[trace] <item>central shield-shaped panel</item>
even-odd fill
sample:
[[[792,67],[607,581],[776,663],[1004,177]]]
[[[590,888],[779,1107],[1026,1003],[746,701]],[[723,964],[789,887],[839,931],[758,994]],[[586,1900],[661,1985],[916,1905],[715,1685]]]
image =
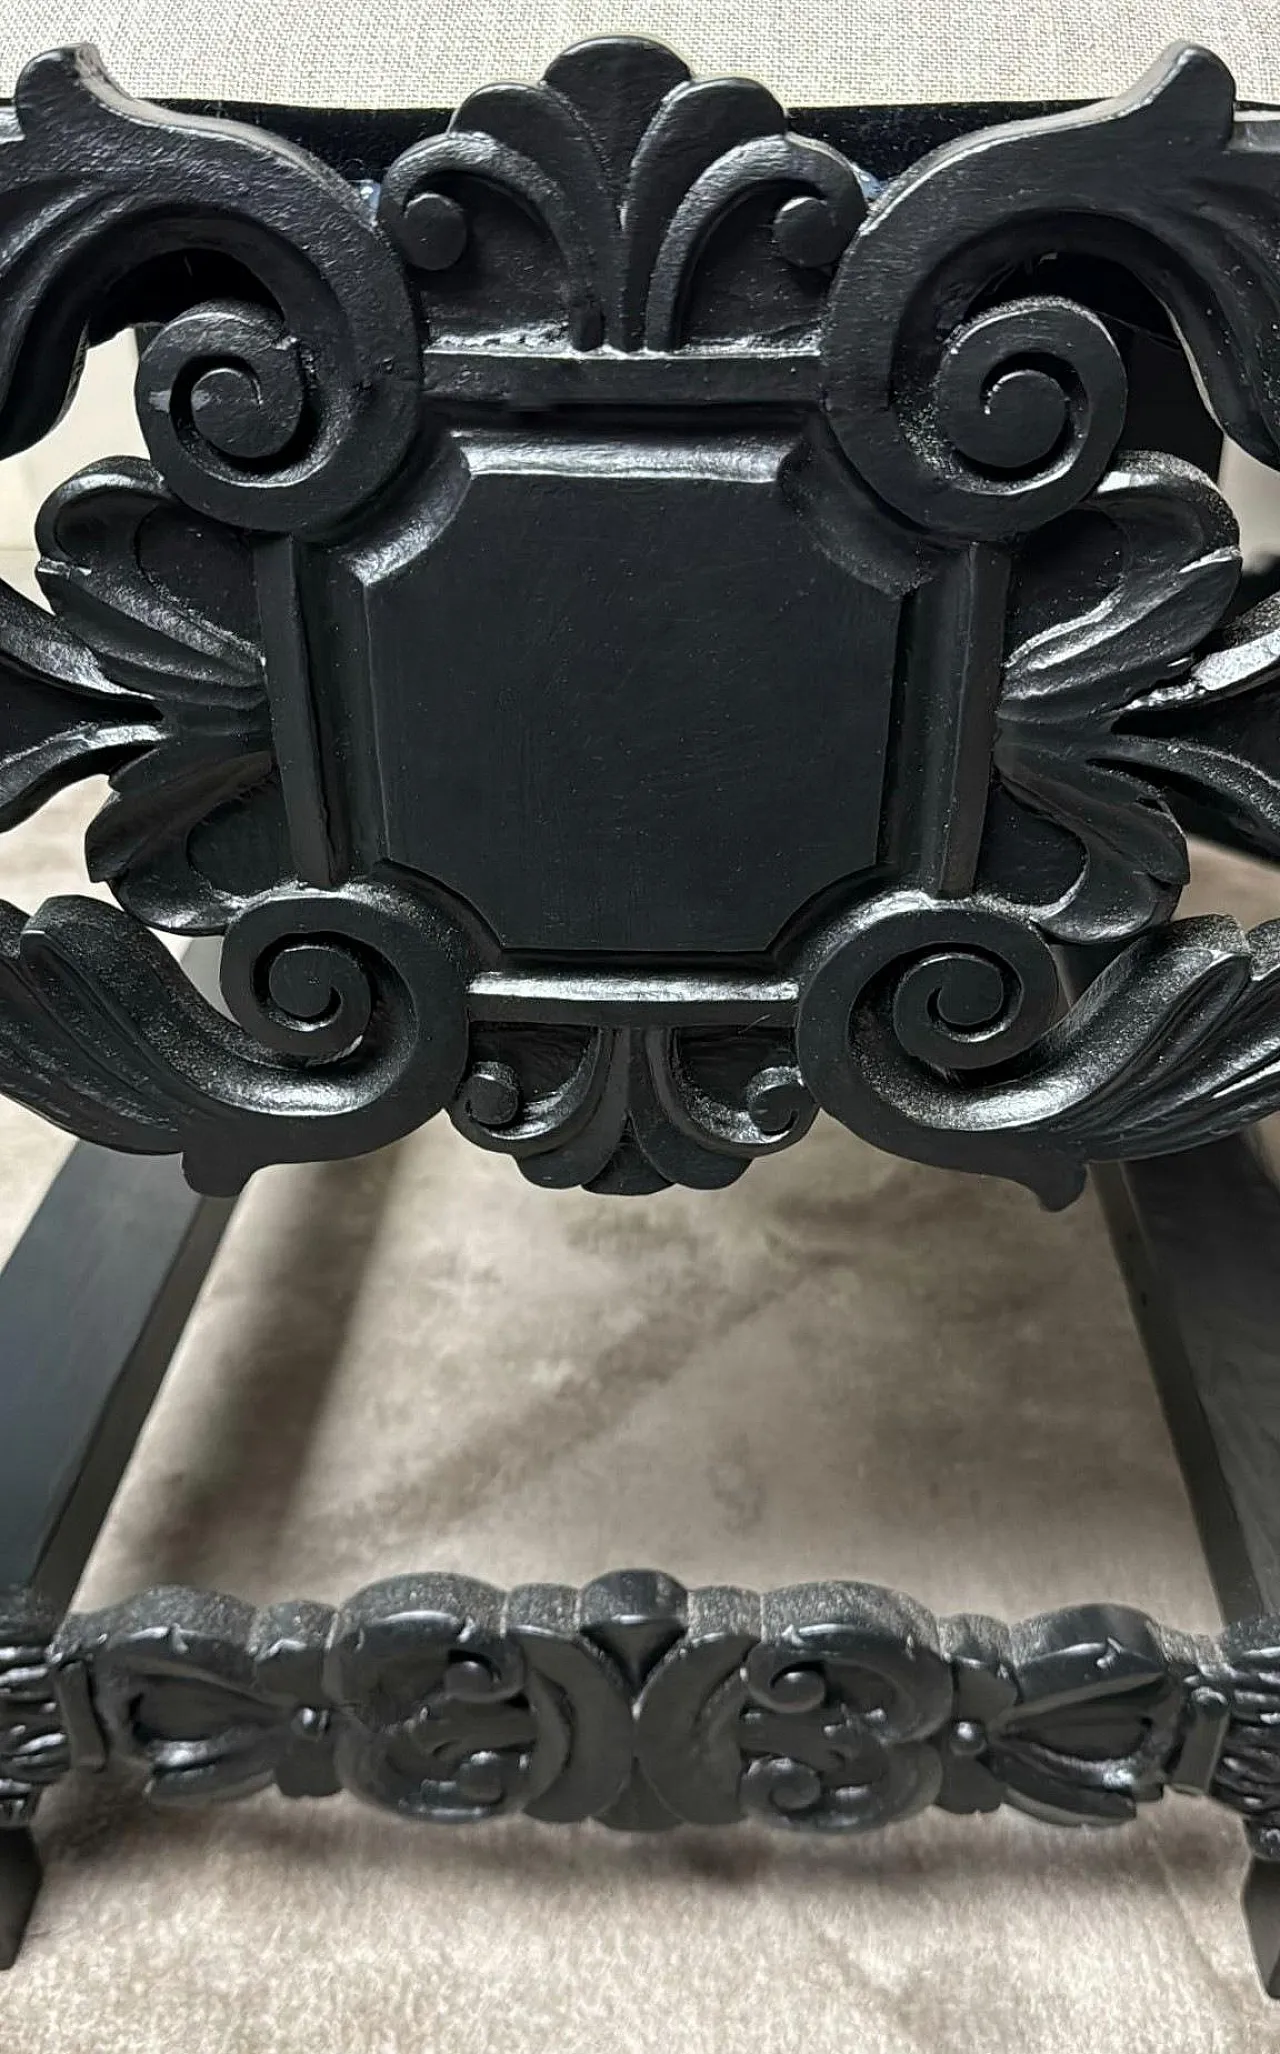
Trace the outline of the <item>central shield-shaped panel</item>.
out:
[[[471,904],[508,949],[623,953],[761,952],[817,893],[877,861],[900,598],[859,578],[796,482],[797,431],[687,436],[549,433],[454,432],[376,529],[325,555],[322,588],[306,598],[313,683],[330,701],[320,723],[334,738],[354,855],[364,867],[383,859],[435,879]]]

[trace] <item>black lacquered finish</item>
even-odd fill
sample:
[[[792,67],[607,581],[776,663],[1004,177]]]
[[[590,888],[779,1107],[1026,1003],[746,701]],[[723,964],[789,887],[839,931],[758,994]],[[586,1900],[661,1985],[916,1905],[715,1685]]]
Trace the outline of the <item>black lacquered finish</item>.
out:
[[[1267,1152],[1250,1137],[1237,1137],[1182,1156],[1110,1168],[1098,1175],[1103,1199],[1195,1512],[1211,1573],[1227,1620],[1280,1619],[1280,1496],[1276,1488],[1280,1419],[1277,1337],[1280,1333],[1280,1193]],[[1245,1905],[1259,1969],[1270,1996],[1280,1994],[1280,1818],[1255,1784],[1247,1829],[1255,1857],[1245,1886]],[[1251,1727],[1240,1748],[1240,1766],[1255,1773],[1270,1760],[1272,1738],[1280,1729],[1280,1669],[1263,1664],[1251,1691]]]
[[[41,1645],[74,1591],[230,1214],[229,1203],[191,1192],[170,1161],[115,1155],[81,1143],[64,1166],[0,1277],[0,1587],[4,1626],[0,1636],[0,1933],[0,1967],[12,1965],[40,1876],[29,1826],[42,1790],[71,1760],[40,1683]]]
[[[1188,866],[1182,815],[1266,855],[1280,852],[1280,609],[1244,599],[1236,524],[1207,473],[1223,433],[1280,466],[1280,141],[1207,52],[1176,48],[1120,100],[1016,121],[788,113],[751,82],[696,80],[660,45],[616,38],[568,50],[537,84],[481,89],[451,117],[383,117],[348,148],[332,120],[233,123],[129,102],[81,51],[37,58],[0,126],[0,454],[27,447],[58,418],[87,338],[143,330],[136,404],[150,459],[96,463],[55,491],[38,524],[47,613],[0,586],[0,828],[91,772],[111,777],[85,853],[116,899],[0,908],[0,1088],[91,1142],[181,1162],[192,1187],[225,1200],[261,1165],[364,1153],[442,1113],[537,1184],[617,1195],[729,1183],[828,1113],[877,1147],[1071,1201],[1093,1162],[1143,1163],[1115,1192],[1131,1258],[1154,1263],[1157,1364],[1181,1360],[1213,1433],[1201,1500],[1234,1623],[1211,1642],[1102,1604],[1016,1625],[934,1619],[907,1600],[857,1584],[691,1593],[642,1573],[510,1593],[427,1574],[367,1590],[342,1609],[154,1591],[111,1614],[62,1617],[76,1550],[19,1540],[0,1673],[0,1786],[20,1831],[42,1784],[115,1753],[141,1765],[161,1800],[345,1787],[418,1818],[475,1820],[505,1809],[638,1827],[753,1816],[827,1831],[877,1826],[934,1800],[967,1811],[1013,1801],[1049,1820],[1122,1820],[1169,1785],[1203,1791],[1248,1816],[1259,1852],[1280,1846],[1269,1693],[1278,1651],[1258,1563],[1265,1478],[1233,1466],[1265,1415],[1266,1321],[1255,1320],[1248,1383],[1227,1389],[1219,1309],[1190,1304],[1156,1194],[1204,1193],[1212,1166],[1244,1163],[1239,1132],[1280,1105],[1280,924],[1173,918]],[[76,1485],[13,1494],[14,1529],[92,1531],[168,1350],[103,1364],[74,1461],[64,1403],[32,1408],[15,1371],[16,1441],[66,1453]],[[225,1213],[175,1216],[138,1299],[178,1302]],[[154,930],[218,937],[221,1007],[177,967]],[[1233,1250],[1212,1288],[1242,1310],[1264,1266]],[[29,1891],[30,1847],[10,1837],[15,1904]]]
[[[1277,1103],[1273,929],[1170,920],[1187,859],[1168,796],[1214,804],[1268,848],[1277,834],[1273,608],[1232,613],[1240,560],[1227,507],[1186,456],[1127,446],[1153,412],[1128,400],[1136,333],[1177,323],[1223,426],[1264,459],[1274,454],[1271,240],[1280,222],[1273,125],[1234,108],[1229,76],[1204,52],[1174,52],[1125,100],[958,138],[887,184],[743,81],[694,81],[657,45],[612,41],[569,51],[537,86],[484,91],[358,186],[265,131],[130,106],[80,56],[50,55],[27,69],[0,145],[0,447],[20,448],[57,416],[82,331],[148,323],[136,397],[153,462],[98,464],[57,491],[41,516],[42,578],[54,615],[0,594],[5,704],[0,819],[16,820],[68,780],[105,767],[116,788],[87,845],[123,910],[66,898],[9,920],[0,987],[0,1083],[50,1117],[117,1148],[180,1153],[199,1188],[229,1193],[260,1163],[362,1152],[445,1110],[478,1145],[508,1152],[535,1182],[616,1191],[730,1182],[757,1156],[797,1142],[819,1105],[880,1146],[946,1165],[1016,1176],[1061,1204],[1093,1160],[1165,1152],[1233,1130]],[[230,1024],[197,999],[148,930],[219,932]],[[1109,970],[1065,1016],[1056,944],[1116,944]]]

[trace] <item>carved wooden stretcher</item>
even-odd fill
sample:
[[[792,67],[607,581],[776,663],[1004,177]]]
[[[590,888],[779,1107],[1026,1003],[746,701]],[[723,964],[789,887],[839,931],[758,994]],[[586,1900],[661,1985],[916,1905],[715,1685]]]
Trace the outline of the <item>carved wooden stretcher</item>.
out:
[[[30,1819],[46,1785],[115,1755],[138,1763],[160,1802],[347,1789],[416,1819],[476,1821],[508,1810],[633,1828],[754,1818],[817,1832],[879,1826],[933,1802],[966,1812],[1012,1803],[1054,1823],[1120,1822],[1167,1787],[1205,1792],[1248,1821],[1254,1939],[1271,1985],[1280,1956],[1280,1554],[1275,1482],[1257,1456],[1278,1345],[1280,1202],[1244,1131],[1280,1104],[1280,924],[1175,918],[1190,823],[1266,856],[1280,852],[1280,599],[1244,600],[1235,523],[1210,478],[1220,432],[1280,466],[1280,142],[1208,53],[1174,50],[1123,100],[981,128],[949,112],[786,115],[761,86],[690,77],[664,48],[623,40],[572,49],[537,84],[481,90],[453,115],[230,122],[131,102],[80,51],[36,59],[0,122],[0,451],[21,450],[56,421],[87,340],[139,328],[137,410],[152,460],[97,463],[55,492],[38,524],[46,612],[0,587],[0,826],[11,826],[76,777],[111,774],[86,857],[119,906],[72,897],[0,911],[0,1089],[120,1159],[77,1150],[0,1284],[0,1952],[13,1959],[38,1876]],[[619,1194],[732,1183],[758,1157],[800,1143],[819,1107],[877,1146],[950,1169],[1014,1177],[1061,1206],[1103,1162],[1111,1211],[1231,1624],[1207,1640],[1103,1603],[1004,1628],[856,1584],[689,1592],[654,1572],[507,1592],[440,1574],[376,1584],[341,1609],[163,1589],[89,1616],[65,1608],[235,1194],[258,1166],[363,1153],[440,1114],[537,1184]],[[215,937],[213,1003],[152,930]]]

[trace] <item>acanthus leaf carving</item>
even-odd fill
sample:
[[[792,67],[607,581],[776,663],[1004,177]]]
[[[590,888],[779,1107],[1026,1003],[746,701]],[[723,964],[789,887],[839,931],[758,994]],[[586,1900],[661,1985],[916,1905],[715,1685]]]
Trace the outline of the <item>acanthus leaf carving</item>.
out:
[[[186,511],[147,464],[126,460],[82,472],[58,489],[42,510],[37,527],[40,582],[57,619],[79,638],[114,685],[151,709],[150,731],[135,725],[136,742],[110,772],[114,796],[91,825],[85,842],[89,875],[109,882],[123,905],[140,920],[178,932],[222,929],[258,892],[293,881],[255,612],[252,561],[239,537]],[[220,831],[226,807],[234,809],[234,847],[223,854]],[[178,578],[208,594],[201,611],[174,588]],[[191,835],[200,829],[204,867],[192,862]],[[220,855],[229,876],[216,875]]]
[[[1220,1138],[1261,1117],[1274,1104],[1277,1026],[1280,1009],[1280,921],[1263,922],[1247,935],[1226,916],[1203,916],[1173,923],[1129,942],[1067,1009],[1049,948],[1017,915],[998,904],[935,901],[908,894],[872,901],[822,940],[803,986],[796,1020],[799,1067],[820,1106],[877,1145],[916,1159],[1007,1175],[1031,1186],[1052,1206],[1077,1196],[1089,1162],[1159,1155]]]
[[[1113,751],[1140,775],[1154,775],[1169,790],[1194,803],[1202,820],[1218,812],[1255,852],[1273,859],[1280,855],[1280,760],[1277,679],[1280,674],[1280,606],[1268,598],[1227,623],[1198,654],[1183,680],[1153,687],[1131,703],[1117,729]]]
[[[11,1589],[0,1592],[0,1829],[26,1824],[43,1789],[61,1779],[71,1767],[71,1750],[57,1696],[49,1649],[58,1621],[53,1607],[36,1593]]]
[[[195,1188],[230,1195],[267,1161],[359,1152],[376,1132],[390,1141],[439,1112],[456,1091],[466,1053],[465,943],[447,919],[379,886],[353,890],[338,902],[303,891],[271,895],[246,907],[226,937],[221,979],[230,1020],[202,998],[149,931],[95,900],[51,898],[30,920],[0,901],[0,1083],[7,1094],[87,1138],[133,1153],[180,1153]]]
[[[679,1182],[715,1189],[738,1179],[753,1158],[795,1144],[811,1126],[816,1109],[792,1060],[786,1039],[775,1032],[704,1033],[702,1049],[697,1035],[664,1026],[638,1030],[601,1026],[557,1038],[542,1030],[478,1030],[473,1036],[473,1058],[451,1111],[455,1126],[479,1146],[514,1155],[528,1180],[552,1188],[581,1184],[595,1190],[636,1191]]]
[[[1160,747],[1145,740],[1141,715],[1152,705],[1182,702],[1194,675],[1195,651],[1216,629],[1234,594],[1241,569],[1235,525],[1223,499],[1198,471],[1169,457],[1142,454],[1111,470],[1081,510],[1105,520],[1121,540],[1121,565],[1110,587],[1082,612],[1057,621],[1012,647],[1004,662],[994,741],[995,772],[1010,792],[1078,835],[1087,855],[1082,874],[1061,903],[1035,909],[1039,927],[1063,941],[1095,941],[1132,932],[1171,907],[1189,874],[1185,840],[1159,789]],[[1186,763],[1180,775],[1194,781],[1195,764]]]
[[[117,687],[82,641],[23,595],[0,582],[0,680],[4,692],[5,730],[0,762],[0,831],[19,824],[68,784],[97,772],[111,769],[154,744],[160,737],[154,709],[129,691]]]
[[[10,455],[51,427],[75,381],[83,340],[92,320],[99,335],[135,319],[166,322],[144,349],[138,380],[138,420],[170,488],[203,513],[256,528],[324,526],[347,513],[390,475],[407,449],[417,418],[415,330],[402,275],[349,186],[303,152],[248,126],[164,113],[119,92],[89,49],[65,49],[33,59],[17,82],[12,110],[0,117],[0,292],[6,312],[0,349],[0,451]],[[215,303],[205,282],[209,260],[253,288],[253,303]]]
[[[1097,1157],[1158,1152],[1225,1132],[1280,1102],[1273,929],[1169,921],[1187,865],[1180,821],[1191,802],[1229,814],[1258,847],[1280,847],[1276,608],[1233,622],[1237,538],[1210,483],[1170,457],[1112,454],[1125,420],[1121,354],[1103,312],[1034,286],[1045,234],[1131,270],[1179,320],[1224,418],[1248,415],[1255,449],[1269,449],[1270,389],[1245,304],[1280,202],[1270,130],[1225,110],[1225,73],[1204,53],[1177,53],[1121,102],[952,144],[882,189],[747,81],[697,81],[658,45],[618,38],[566,52],[538,85],[486,88],[364,193],[270,136],[134,106],[75,52],[36,61],[0,131],[1,442],[18,448],[65,396],[81,337],[147,316],[137,401],[156,465],[100,464],[56,493],[39,528],[50,616],[0,593],[0,662],[11,687],[0,818],[15,819],[70,778],[107,768],[115,794],[89,831],[88,856],[133,920],[70,899],[2,918],[0,1082],[49,1116],[115,1146],[181,1151],[196,1178],[229,1189],[261,1162],[368,1149],[448,1106],[459,1129],[542,1184],[621,1192],[722,1184],[803,1135],[819,1105],[877,1144],[944,1165],[1010,1174],[1061,1202]],[[140,925],[222,933],[231,1024],[199,1000]],[[1086,583],[1028,566],[1060,517],[1110,528],[1119,562]],[[1126,944],[1075,1005],[1067,1005],[1053,943]],[[643,580],[666,590],[668,632],[641,648]],[[543,567],[558,521],[583,544],[557,587]],[[559,246],[554,319],[522,300],[551,276],[535,235]],[[523,559],[497,567],[488,520],[522,536]],[[674,632],[699,616],[702,578],[727,632]],[[1038,575],[1044,605],[1029,627],[1018,608]]]
[[[892,182],[842,259],[825,314],[826,406],[849,460],[888,502],[929,528],[984,539],[1023,534],[1075,506],[1102,478],[1124,426],[1125,376],[1106,325],[1088,310],[1054,295],[987,303],[1010,272],[1050,253],[1080,253],[1122,265],[1154,293],[1183,335],[1225,432],[1265,463],[1278,461],[1280,428],[1267,341],[1280,310],[1280,277],[1273,260],[1280,202],[1274,126],[1267,115],[1237,114],[1232,76],[1209,51],[1182,44],[1168,51],[1129,93],[1080,111],[1005,126],[950,143]]]

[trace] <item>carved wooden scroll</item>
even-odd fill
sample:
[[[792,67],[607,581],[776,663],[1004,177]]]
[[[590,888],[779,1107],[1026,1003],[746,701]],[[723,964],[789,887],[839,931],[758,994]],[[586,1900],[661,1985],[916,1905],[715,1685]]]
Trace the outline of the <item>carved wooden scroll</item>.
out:
[[[1168,795],[1190,793],[1280,850],[1280,612],[1233,610],[1240,565],[1233,521],[1211,482],[1180,460],[1125,446],[1126,372],[1103,312],[1053,289],[1057,253],[1124,268],[1168,311],[1224,427],[1264,462],[1278,461],[1280,161],[1274,122],[1236,110],[1228,73],[1204,51],[1176,49],[1121,100],[963,138],[883,186],[742,80],[695,81],[666,49],[625,39],[571,49],[538,84],[488,88],[360,189],[270,133],[130,102],[82,51],[38,58],[0,121],[0,450],[20,450],[57,418],[86,338],[145,323],[136,405],[152,461],[97,464],[55,492],[39,523],[48,612],[0,591],[0,823],[12,824],[77,776],[108,770],[114,794],[88,832],[88,863],[121,910],[73,897],[0,913],[0,1087],[76,1133],[125,1149],[180,1152],[201,1189],[232,1191],[261,1163],[364,1152],[442,1112],[539,1184],[621,1191],[730,1183],[752,1159],[798,1141],[819,1105],[875,1144],[929,1161],[1016,1177],[1063,1203],[1091,1160],[1152,1154],[1218,1136],[1280,1105],[1280,925],[1172,919],[1187,860]],[[227,1019],[188,985],[151,930],[221,933]],[[1107,943],[1113,960],[1073,1005],[1063,992],[1060,945]]]

